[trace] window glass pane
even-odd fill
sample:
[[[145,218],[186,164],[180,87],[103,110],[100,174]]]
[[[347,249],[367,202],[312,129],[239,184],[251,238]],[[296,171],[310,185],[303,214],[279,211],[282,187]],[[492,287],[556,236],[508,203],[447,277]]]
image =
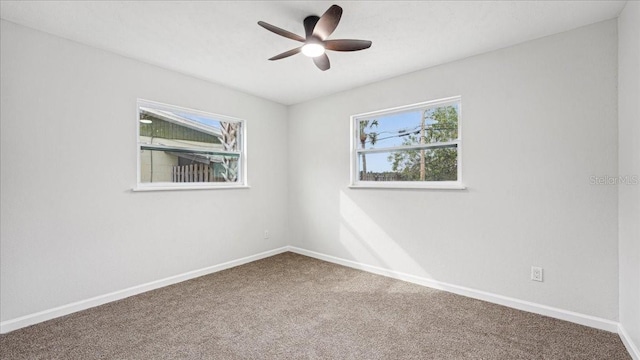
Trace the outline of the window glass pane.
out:
[[[452,147],[418,150],[404,150],[366,154],[362,153],[358,153],[358,171],[357,176],[360,181],[457,181],[457,147]]]
[[[359,141],[358,148],[364,149],[392,147],[425,143],[447,142],[456,140],[458,136],[458,123],[459,103],[453,103],[440,106],[385,115],[367,120],[359,120],[356,137]]]
[[[226,122],[208,117],[176,111],[163,110],[140,106],[140,131],[139,144],[159,145],[176,148],[207,149],[217,149],[231,151],[237,151],[241,148],[240,129],[240,123],[232,122]]]
[[[156,183],[160,182],[167,183],[220,182],[234,182],[238,181],[238,165],[239,155],[229,155],[212,152],[208,153],[194,152],[173,149],[167,150],[150,150],[142,147],[140,151],[140,169],[141,183]]]

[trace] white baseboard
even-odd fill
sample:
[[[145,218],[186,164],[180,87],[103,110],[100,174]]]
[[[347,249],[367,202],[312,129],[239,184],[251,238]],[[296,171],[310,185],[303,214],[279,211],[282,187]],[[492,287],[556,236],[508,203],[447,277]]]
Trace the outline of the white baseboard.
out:
[[[285,252],[289,251],[289,247],[285,246],[280,248],[253,255],[197,270],[192,271],[158,280],[135,286],[125,289],[102,295],[72,303],[6,321],[0,322],[0,332],[2,334],[28,326],[80,311],[149,291],[195,278],[227,269],[265,258]]]
[[[450,284],[435,280],[386,269],[328,255],[296,247],[290,246],[289,251],[322,260],[380,275],[413,283],[420,285],[461,295],[517,309],[579,324],[611,332],[618,332],[619,328],[619,323],[614,321],[552,307],[522,300],[508,297],[466,287]]]
[[[618,333],[623,343],[633,359],[636,360],[640,360],[640,351],[638,347],[634,343],[622,325],[621,323],[619,326]]]

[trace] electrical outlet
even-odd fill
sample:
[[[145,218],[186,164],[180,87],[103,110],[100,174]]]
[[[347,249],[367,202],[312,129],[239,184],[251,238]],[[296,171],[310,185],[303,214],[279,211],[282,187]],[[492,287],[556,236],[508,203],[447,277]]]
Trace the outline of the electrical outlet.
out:
[[[269,239],[269,232],[268,230],[264,230],[263,238],[265,239]]]
[[[539,267],[532,266],[531,269],[531,280],[536,281],[542,282],[543,280],[543,268]]]

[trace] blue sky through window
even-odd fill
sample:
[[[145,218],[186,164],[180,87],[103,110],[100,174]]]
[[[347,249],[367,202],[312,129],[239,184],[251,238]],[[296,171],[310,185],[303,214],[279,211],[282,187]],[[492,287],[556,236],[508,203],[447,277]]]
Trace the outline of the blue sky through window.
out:
[[[401,146],[409,135],[419,136],[421,124],[421,117],[425,109],[412,110],[405,112],[381,116],[376,118],[378,125],[372,125],[373,119],[369,120],[368,124],[364,131],[367,133],[376,132],[378,135],[374,145],[368,137],[365,146],[366,149]],[[380,153],[376,154],[367,154],[367,172],[378,172],[391,171],[391,162],[387,160],[389,153]],[[427,127],[435,123],[431,118],[427,117],[425,124]],[[453,106],[458,110],[458,104],[448,104],[445,106]],[[358,144],[358,148],[362,148],[362,144]]]

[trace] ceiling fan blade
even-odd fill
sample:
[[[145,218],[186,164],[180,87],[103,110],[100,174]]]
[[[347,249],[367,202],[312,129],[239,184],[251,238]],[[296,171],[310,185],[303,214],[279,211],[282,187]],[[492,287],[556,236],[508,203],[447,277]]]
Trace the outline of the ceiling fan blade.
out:
[[[302,47],[299,47],[282,53],[271,58],[268,59],[270,60],[277,60],[285,58],[296,54],[300,52]]]
[[[313,15],[305,18],[303,22],[305,30],[305,35],[307,39],[313,36],[313,32],[315,27],[317,23],[320,18],[317,16],[313,16]]]
[[[366,49],[372,45],[371,41],[364,40],[342,39],[338,39],[336,40],[326,40],[324,43],[326,49],[336,51],[356,51]]]
[[[313,32],[313,36],[317,37],[321,40],[325,40],[330,34],[334,32],[339,22],[343,11],[341,7],[337,5],[332,5],[320,18],[315,26]]]
[[[303,42],[306,40],[304,38],[298,35],[288,31],[275,26],[262,21],[258,21],[258,25],[259,25],[268,30],[272,32],[287,38],[301,42]]]
[[[313,60],[315,64],[320,70],[325,71],[329,69],[330,67],[330,62],[328,57],[325,53],[321,55],[313,58]]]

